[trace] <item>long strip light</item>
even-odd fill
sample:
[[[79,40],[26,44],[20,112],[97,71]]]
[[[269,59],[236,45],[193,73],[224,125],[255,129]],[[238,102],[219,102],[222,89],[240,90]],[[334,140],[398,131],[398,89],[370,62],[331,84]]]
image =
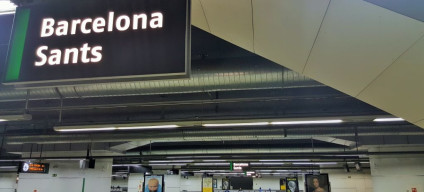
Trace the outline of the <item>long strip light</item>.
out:
[[[263,160],[259,160],[259,162],[277,162],[281,161],[285,162],[296,161],[311,161],[308,159],[261,159]]]
[[[72,132],[89,131],[109,131],[116,130],[116,127],[98,127],[92,128],[88,127],[87,129],[87,127],[71,129],[66,129],[56,128],[57,127],[53,128],[57,131],[64,132]]]
[[[9,121],[13,121],[30,120],[32,119],[32,115],[30,114],[21,114],[17,115],[1,115],[0,118],[0,122]]]
[[[187,163],[194,162],[194,160],[150,160],[149,163]]]
[[[221,166],[230,165],[230,163],[195,163],[192,165],[199,166]]]
[[[339,119],[337,120],[318,120],[300,121],[282,121],[270,122],[271,125],[290,125],[307,124],[326,124],[341,123],[344,121]]]
[[[300,162],[298,163],[291,163],[294,165],[335,165],[338,163],[336,162],[318,162],[314,163],[310,162],[312,163],[304,162]]]
[[[149,166],[183,166],[187,164],[185,163],[170,163],[166,164],[149,164]]]
[[[17,166],[0,166],[0,169],[10,169],[19,168]]]
[[[251,162],[250,165],[283,165],[286,163],[280,162]]]
[[[173,128],[177,128],[180,126],[176,125],[159,125],[155,126],[141,126],[129,127],[131,126],[125,127],[117,127],[118,130],[127,130],[144,129],[164,129]]]
[[[269,125],[269,123],[267,122],[252,122],[250,123],[229,123],[213,124],[203,124],[204,127],[220,127],[237,126],[258,126]]]
[[[141,164],[113,164],[112,167],[121,167],[128,166],[126,167],[131,166],[141,166]]]
[[[169,129],[181,127],[198,126],[200,122],[194,121],[185,121],[183,122],[155,122],[149,123],[127,124],[99,125],[90,125],[60,126],[55,126],[54,131],[67,132],[92,131],[103,131],[126,130],[132,130],[155,129]],[[324,124],[341,123],[344,121],[340,119],[326,120],[317,120],[303,119],[298,121],[290,120],[285,121],[280,119],[281,121],[277,119],[259,119],[255,122],[251,119],[247,120],[242,120],[238,122],[218,121],[206,121],[200,124],[204,127],[229,127],[252,126],[258,126],[281,125],[288,125],[311,124]],[[0,115],[0,121],[2,119]]]
[[[56,131],[63,132],[70,132],[89,131],[104,131],[123,130],[135,130],[154,129],[162,129],[177,128],[180,126],[176,125],[165,125],[145,126],[133,126],[127,125],[129,126],[111,126],[101,127],[97,127],[71,126],[58,126],[54,127],[55,132]],[[79,127],[77,128],[72,128],[74,127]]]
[[[217,159],[213,160],[201,160],[204,162],[225,162],[228,160],[222,160]]]
[[[377,118],[372,121],[377,122],[391,122],[402,121],[406,121],[402,118]]]

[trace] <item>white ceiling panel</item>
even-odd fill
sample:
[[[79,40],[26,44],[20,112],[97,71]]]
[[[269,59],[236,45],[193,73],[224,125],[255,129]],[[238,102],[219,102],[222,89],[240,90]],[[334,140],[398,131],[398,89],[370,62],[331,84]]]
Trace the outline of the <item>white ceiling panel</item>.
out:
[[[301,72],[305,65],[326,10],[328,6],[329,0],[253,0],[254,42],[255,53],[271,60],[295,71]]]
[[[249,51],[253,52],[253,36],[252,15],[252,11],[251,0],[200,0],[201,3],[206,16],[206,19],[209,25],[211,33],[218,37],[219,37],[236,45]]]
[[[416,41],[421,37],[424,31],[424,23],[360,0],[332,0],[317,39],[308,62],[304,70],[304,74],[321,82],[346,93],[353,96],[357,95],[386,68],[391,64]]]
[[[202,5],[200,1],[201,0],[192,0],[191,9],[191,24],[205,31],[210,32],[210,30],[204,13]]]
[[[424,128],[424,120],[420,121],[414,124],[422,128]]]
[[[424,61],[424,37],[399,58],[394,64],[389,67],[371,84],[358,96],[358,98],[405,119],[422,127],[424,127],[424,121],[417,122],[424,119],[424,91],[423,87]]]

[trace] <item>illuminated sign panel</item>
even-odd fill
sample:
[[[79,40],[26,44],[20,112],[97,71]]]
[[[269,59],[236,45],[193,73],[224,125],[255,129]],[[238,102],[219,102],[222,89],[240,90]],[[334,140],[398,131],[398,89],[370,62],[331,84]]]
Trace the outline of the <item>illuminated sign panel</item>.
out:
[[[18,8],[15,17],[13,33],[9,49],[6,73],[4,80],[4,84],[45,85],[60,85],[110,81],[136,80],[187,77],[189,72],[190,32],[190,0],[90,0],[86,1],[71,1],[37,4]]]
[[[20,173],[48,173],[49,171],[49,164],[47,163],[38,163],[24,162],[22,163],[21,164],[19,170]]]
[[[244,168],[242,167],[247,167],[250,165],[247,163],[233,163],[233,169],[236,170],[241,170]]]

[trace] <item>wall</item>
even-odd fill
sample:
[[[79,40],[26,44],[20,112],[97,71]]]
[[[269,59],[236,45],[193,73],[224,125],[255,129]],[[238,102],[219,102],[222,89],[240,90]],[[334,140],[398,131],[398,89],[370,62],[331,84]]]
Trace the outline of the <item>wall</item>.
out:
[[[202,190],[201,185],[202,187],[202,177],[200,176],[190,176],[186,178],[181,178],[180,181],[180,190],[186,190],[187,192],[200,191]]]
[[[180,188],[181,179],[185,179],[180,177],[182,176],[178,175],[165,175],[164,179],[165,185],[165,191],[168,192],[180,192]]]
[[[323,170],[320,172],[324,173],[328,173],[329,175],[329,181],[331,186],[331,190],[334,192],[372,192],[373,190],[372,178],[370,172],[370,170],[365,170],[358,172],[355,170],[350,169],[352,170],[350,172],[346,172],[343,170]],[[304,181],[303,184],[304,186]]]
[[[140,173],[131,173],[128,178],[128,192],[141,192],[142,190],[144,179],[144,174]]]
[[[110,191],[111,183],[112,163],[112,159],[98,159],[96,162],[95,169],[79,169],[79,161],[52,161],[46,163],[50,163],[50,169],[48,174],[35,174],[23,173],[19,174],[18,192],[31,192],[35,190],[38,192],[75,192],[82,191],[84,185],[84,191],[90,192],[95,191],[103,191],[105,192]],[[56,177],[52,176],[57,173]]]
[[[16,187],[16,182],[17,174],[15,173],[0,173],[0,192],[14,192],[14,190]]]
[[[257,189],[261,188],[263,190],[269,190],[267,189],[278,190],[280,187],[280,177],[265,177],[265,176],[261,178],[253,178],[253,189]]]
[[[371,164],[371,169],[373,181],[373,184],[375,192],[385,192],[389,191],[404,192],[411,192],[412,188],[416,188],[418,192],[424,192],[424,156],[415,156],[370,156]]]
[[[111,182],[111,186],[113,186],[118,187],[116,186],[124,187],[128,187],[128,180],[126,177],[125,179],[122,177],[114,177],[116,178],[112,178]]]

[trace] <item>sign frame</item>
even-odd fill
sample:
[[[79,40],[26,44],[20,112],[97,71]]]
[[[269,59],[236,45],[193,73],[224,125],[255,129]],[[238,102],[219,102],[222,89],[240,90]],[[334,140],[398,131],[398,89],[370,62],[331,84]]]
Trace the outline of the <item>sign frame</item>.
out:
[[[25,162],[21,162],[19,165],[18,172],[21,173],[27,173],[44,174],[48,174],[49,172],[49,163],[39,163]],[[31,167],[39,168],[43,168],[43,171],[31,170]]]
[[[69,78],[49,80],[21,81],[8,81],[7,76],[9,72],[9,61],[11,58],[12,43],[14,42],[14,38],[16,34],[15,30],[19,30],[15,25],[16,20],[20,19],[15,15],[13,27],[6,58],[6,64],[4,67],[5,74],[4,72],[2,79],[2,84],[7,85],[12,85],[18,88],[29,88],[48,87],[69,86],[99,83],[127,82],[132,81],[160,80],[170,79],[174,79],[189,78],[191,71],[191,0],[183,0],[186,2],[185,25],[185,56],[184,54],[185,62],[184,72],[172,73],[144,74],[139,75],[107,76],[96,77],[78,78]],[[27,6],[22,6],[17,9],[23,9]]]

